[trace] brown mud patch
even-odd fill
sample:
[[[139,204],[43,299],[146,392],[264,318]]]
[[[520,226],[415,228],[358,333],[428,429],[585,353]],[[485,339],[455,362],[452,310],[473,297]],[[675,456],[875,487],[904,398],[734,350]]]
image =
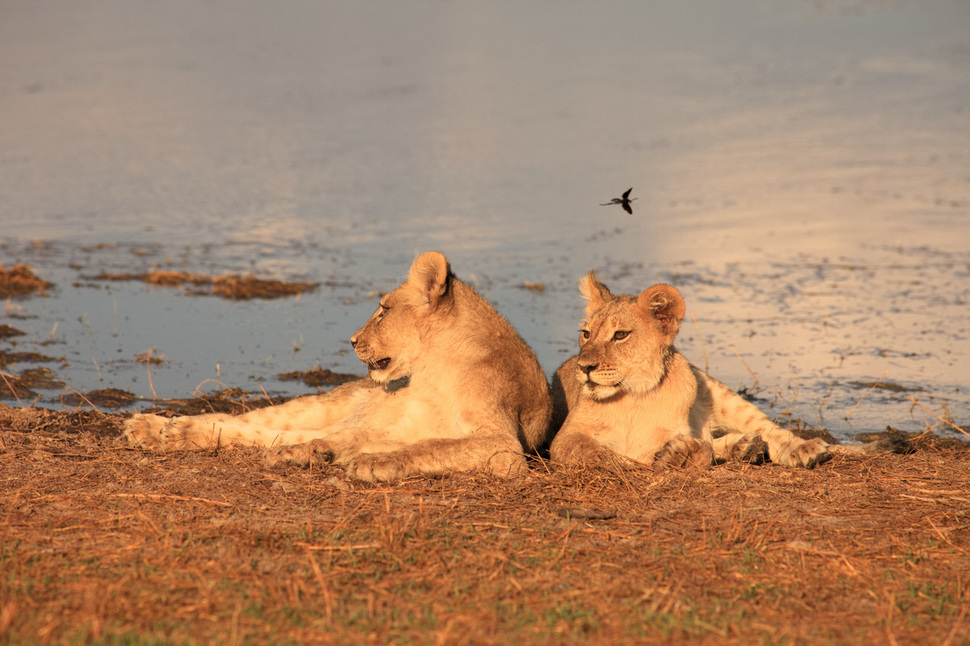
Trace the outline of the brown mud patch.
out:
[[[192,274],[180,271],[164,270],[155,270],[147,273],[110,273],[102,272],[95,276],[94,280],[121,281],[135,280],[158,286],[169,287],[184,287],[184,293],[188,295],[214,295],[230,300],[273,299],[301,294],[316,288],[316,283],[257,278],[251,274],[244,275],[230,274],[214,277],[203,274]]]
[[[394,486],[350,482],[341,469],[266,468],[259,450],[243,449],[158,454],[130,448],[121,434],[125,415],[0,407],[0,641],[7,643],[145,642],[206,643],[662,643],[967,643],[970,637],[970,450],[949,448],[924,435],[909,455],[883,454],[861,459],[838,457],[814,470],[728,464],[701,471],[557,471],[538,460],[529,476],[509,481],[480,475],[410,479]],[[208,399],[205,407],[241,406],[238,394]]]
[[[0,350],[0,399],[16,400],[22,403],[36,401],[40,396],[31,389],[43,389],[63,388],[65,384],[56,377],[54,372],[47,368],[26,368],[18,374],[9,371],[9,367],[24,363],[55,362],[64,360],[31,352],[9,352]]]
[[[218,413],[241,414],[248,411],[284,402],[287,398],[273,398],[263,393],[251,393],[238,388],[228,388],[211,394],[200,394],[196,397],[184,399],[161,399],[153,401],[153,406],[144,412],[171,416],[180,415],[193,415],[214,412]]]
[[[338,373],[324,368],[318,364],[311,369],[304,371],[295,371],[277,375],[281,381],[301,381],[306,385],[313,387],[335,386],[362,378],[360,375],[356,375],[344,373]]]
[[[41,367],[23,370],[18,377],[21,384],[28,388],[48,389],[63,388],[65,384],[56,378],[55,374],[48,368]]]
[[[39,396],[27,387],[22,381],[20,376],[4,372],[0,372],[0,399],[14,399],[21,403],[25,401],[30,401]]]
[[[886,382],[880,381],[873,382],[871,381],[849,381],[848,384],[860,388],[866,388],[871,390],[878,389],[895,393],[912,392],[921,392],[925,390],[922,387],[916,386],[907,386],[887,381]]]
[[[98,408],[118,408],[130,405],[138,401],[138,397],[128,391],[112,388],[92,390],[83,394],[72,390],[61,397],[61,403],[67,406],[74,406],[79,407],[86,404]]]
[[[8,270],[0,263],[0,298],[7,298],[13,296],[24,296],[34,294],[44,295],[46,290],[53,285],[35,275],[29,265],[23,264],[14,265]]]
[[[44,355],[34,352],[11,352],[0,350],[0,368],[5,368],[9,365],[14,365],[18,363],[36,363],[60,361],[63,363],[64,359]]]
[[[163,363],[166,359],[166,355],[158,353],[155,348],[151,348],[135,356],[135,361],[139,363],[144,363],[150,365],[158,365]]]
[[[26,334],[26,333],[18,329],[6,324],[0,324],[0,339],[6,339],[17,336],[22,336]]]

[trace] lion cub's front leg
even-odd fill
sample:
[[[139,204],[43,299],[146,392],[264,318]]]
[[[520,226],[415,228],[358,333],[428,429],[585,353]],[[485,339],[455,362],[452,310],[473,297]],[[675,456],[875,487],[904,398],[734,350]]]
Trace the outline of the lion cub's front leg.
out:
[[[125,434],[131,444],[151,450],[162,451],[215,448],[220,444],[221,423],[232,418],[228,415],[218,414],[206,415],[207,423],[199,424],[196,417],[187,417],[167,418],[152,414],[137,414],[125,422]]]
[[[161,416],[149,414],[137,414],[125,422],[124,427],[125,436],[132,445],[154,450],[161,450],[164,444],[163,435],[163,429],[170,420]]]
[[[449,439],[439,438],[426,440],[391,451],[360,453],[349,459],[345,465],[348,476],[359,480],[375,482],[390,482],[400,480],[411,475],[441,476],[456,472],[483,471],[499,477],[516,477],[528,473],[526,461],[517,440],[509,433]]]

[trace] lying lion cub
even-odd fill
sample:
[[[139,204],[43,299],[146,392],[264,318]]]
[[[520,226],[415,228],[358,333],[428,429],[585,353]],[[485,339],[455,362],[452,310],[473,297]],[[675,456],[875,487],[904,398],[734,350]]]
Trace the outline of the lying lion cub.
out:
[[[320,395],[305,397],[237,416],[216,413],[170,419],[148,414],[136,415],[126,423],[126,434],[133,443],[155,450],[204,448],[233,443],[271,448],[269,459],[299,463],[330,462],[344,466],[350,476],[367,481],[393,481],[415,473],[434,475],[480,469],[504,476],[527,471],[523,450],[533,451],[544,443],[551,412],[548,384],[534,354],[509,323],[471,288],[454,276],[444,255],[431,251],[415,259],[405,283],[382,298],[378,309],[350,341],[361,361],[368,366],[368,377]]]
[[[580,281],[580,292],[588,302],[580,335],[580,354],[566,361],[555,375],[553,386],[555,403],[554,426],[565,419],[550,448],[550,457],[555,463],[609,463],[619,456],[645,464],[687,465],[708,466],[713,458],[761,461],[766,446],[771,460],[782,465],[811,467],[829,458],[828,445],[820,439],[806,441],[775,425],[768,417],[723,384],[692,365],[672,346],[685,312],[685,303],[677,290],[669,285],[654,285],[638,296],[614,296],[591,272]],[[715,430],[727,433],[714,441]]]

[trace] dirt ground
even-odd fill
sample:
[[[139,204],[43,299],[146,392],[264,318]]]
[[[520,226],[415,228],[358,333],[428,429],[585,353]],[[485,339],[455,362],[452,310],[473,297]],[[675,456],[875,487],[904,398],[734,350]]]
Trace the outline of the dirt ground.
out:
[[[834,460],[813,470],[728,464],[701,471],[557,471],[538,461],[529,477],[508,480],[470,474],[377,486],[349,481],[338,467],[319,470],[263,466],[257,449],[154,454],[128,447],[120,432],[124,416],[87,409],[70,412],[0,406],[0,643],[416,643],[421,644],[592,643],[808,643],[970,644],[970,452],[966,443],[920,437],[909,454]],[[220,401],[199,401],[196,406],[234,410],[251,405],[229,394]]]

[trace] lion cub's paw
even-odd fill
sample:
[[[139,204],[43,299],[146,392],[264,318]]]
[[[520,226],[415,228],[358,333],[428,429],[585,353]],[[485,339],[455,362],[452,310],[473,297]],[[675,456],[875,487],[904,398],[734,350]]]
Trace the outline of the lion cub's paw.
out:
[[[303,467],[320,466],[332,463],[336,457],[336,453],[333,447],[323,439],[315,439],[305,443],[273,447],[267,450],[264,456],[264,461],[267,466],[276,466],[282,464],[289,464]]]
[[[796,438],[785,445],[777,457],[772,456],[772,461],[785,466],[812,468],[830,460],[833,456],[828,449],[828,444],[818,438],[803,440]]]
[[[568,433],[557,435],[550,449],[551,458],[554,463],[561,465],[583,465],[593,468],[618,469],[624,464],[612,450],[607,448],[591,437],[582,433]]]
[[[768,449],[767,444],[761,436],[755,433],[744,435],[734,443],[729,452],[727,459],[756,465],[761,464],[765,461],[766,454]]]
[[[662,467],[669,467],[682,468],[687,467],[706,468],[711,466],[713,459],[713,451],[710,444],[685,435],[679,435],[668,441],[654,456],[654,465]]]
[[[390,453],[369,453],[358,455],[351,459],[346,466],[346,472],[348,476],[358,480],[370,482],[394,482],[402,479],[408,474],[405,466],[399,458]]]
[[[124,423],[124,433],[129,442],[133,445],[149,449],[160,450],[165,448],[164,433],[165,426],[169,423],[170,419],[152,414],[136,414]]]

